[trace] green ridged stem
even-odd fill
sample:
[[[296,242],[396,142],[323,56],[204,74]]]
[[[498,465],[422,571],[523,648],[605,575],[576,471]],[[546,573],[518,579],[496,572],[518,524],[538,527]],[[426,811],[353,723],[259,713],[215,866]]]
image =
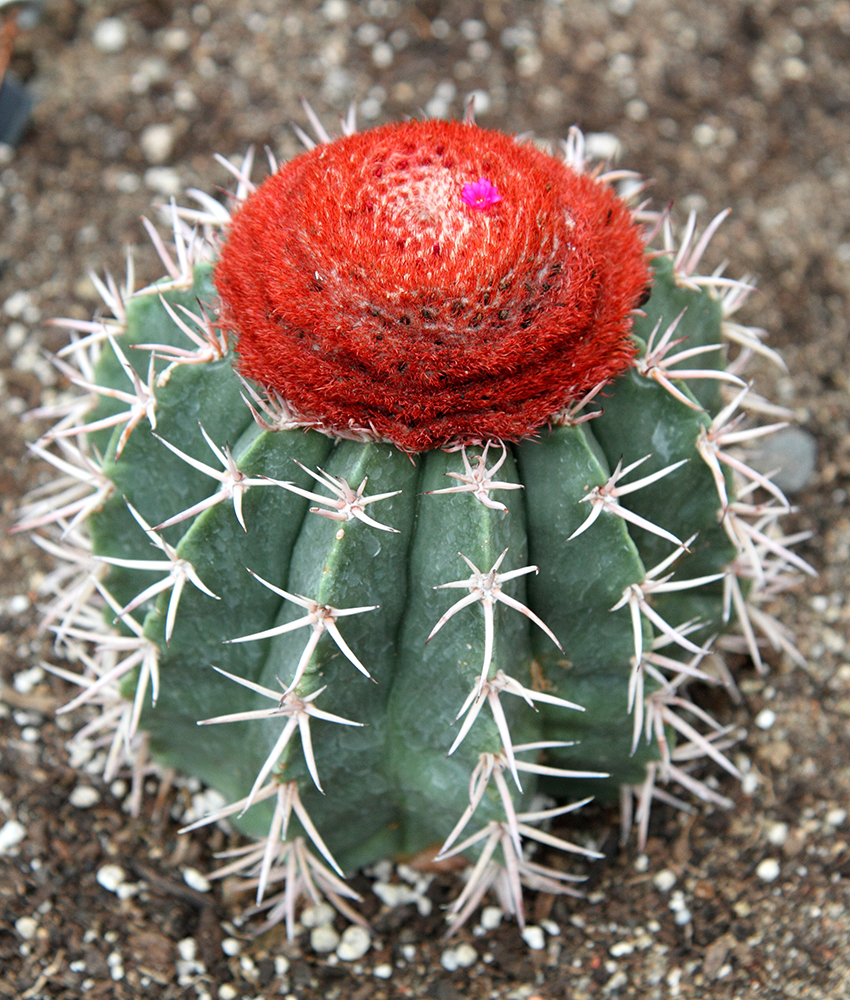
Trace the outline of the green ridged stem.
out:
[[[710,411],[689,408],[652,380],[630,371],[591,406],[603,412],[586,423],[542,429],[536,439],[510,446],[496,478],[525,488],[490,494],[510,512],[485,507],[469,491],[437,496],[464,472],[462,453],[436,451],[411,458],[389,444],[336,441],[313,430],[260,430],[240,397],[244,389],[228,358],[174,368],[157,394],[157,435],[198,460],[218,468],[198,423],[221,449],[227,444],[244,475],[284,481],[321,496],[328,492],[300,467],[345,479],[353,489],[368,478],[367,495],[402,490],[365,510],[394,533],[354,520],[341,523],[307,510],[316,503],[278,485],[252,485],[244,495],[245,532],[227,500],[162,532],[220,600],[185,585],[170,644],[164,643],[168,592],[145,607],[145,635],[160,646],[161,693],[156,707],[146,705],[142,718],[154,757],[210,784],[231,800],[244,799],[286,722],[280,715],[257,721],[198,726],[200,720],[274,705],[211,669],[215,667],[284,693],[311,632],[309,626],[261,640],[228,642],[298,620],[308,612],[263,586],[248,570],[283,590],[338,609],[376,605],[378,609],[338,619],[339,631],[376,682],[364,678],[326,633],[321,637],[295,693],[304,698],[325,685],[315,704],[323,710],[364,724],[357,728],[312,720],[312,743],[324,795],[313,785],[296,732],[273,771],[281,781],[297,781],[302,801],[329,847],[346,871],[389,854],[406,855],[443,841],[468,803],[470,774],[483,753],[499,755],[503,742],[487,705],[455,753],[446,756],[462,721],[456,718],[485,661],[485,625],[480,601],[461,609],[428,640],[441,615],[469,591],[439,586],[471,576],[460,552],[486,574],[507,548],[501,573],[534,564],[540,571],[508,581],[504,592],[530,608],[558,637],[562,650],[528,617],[498,601],[490,679],[500,670],[526,686],[583,705],[584,712],[542,703],[535,712],[519,697],[501,695],[514,744],[560,739],[576,745],[522,757],[551,765],[610,772],[611,778],[570,780],[522,774],[522,794],[506,772],[518,812],[527,807],[536,788],[568,801],[588,794],[610,800],[622,784],[639,785],[658,749],[644,742],[631,754],[633,722],[625,704],[635,644],[629,609],[610,609],[676,546],[604,510],[587,531],[570,538],[591,512],[588,491],[604,485],[616,466],[651,456],[624,480],[626,484],[684,458],[688,462],[662,480],[623,498],[623,505],[685,540],[698,531],[697,541],[675,566],[677,580],[722,571],[735,553],[716,517],[719,502],[710,471],[695,449],[719,402],[716,383],[678,385]],[[152,526],[214,493],[218,484],[164,447],[143,419],[115,458],[121,427],[96,437],[117,492],[89,521],[97,554],[142,560],[161,556],[126,509],[126,498]],[[720,307],[708,293],[677,286],[668,260],[656,261],[656,285],[634,332],[642,346],[660,316],[662,328],[687,307],[676,333],[692,344],[719,344]],[[149,353],[129,345],[156,342],[184,347],[186,340],[155,293],[131,300],[122,348],[144,381]],[[652,604],[676,627],[697,610],[705,623],[697,642],[721,628],[721,584],[657,597]],[[121,604],[159,578],[146,571],[112,567],[106,583]],[[162,292],[170,303],[213,302],[208,266],[202,266],[191,290]],[[273,807],[266,800],[234,820],[247,834],[265,836]],[[126,390],[127,378],[110,350],[96,371],[99,384]],[[490,787],[476,814],[473,828],[505,817],[500,799]],[[655,634],[647,618],[642,619],[643,648],[649,650]],[[687,367],[719,365],[719,349]],[[107,400],[92,419],[120,408]],[[501,456],[501,448],[490,447],[488,466]],[[482,449],[468,448],[467,459],[475,463]]]

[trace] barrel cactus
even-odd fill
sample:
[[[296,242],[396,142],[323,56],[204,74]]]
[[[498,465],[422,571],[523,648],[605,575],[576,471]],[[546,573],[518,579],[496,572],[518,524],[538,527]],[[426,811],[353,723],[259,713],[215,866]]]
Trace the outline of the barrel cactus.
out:
[[[333,141],[311,115],[318,139],[255,188],[249,158],[232,170],[238,186],[226,204],[193,190],[194,208],[171,207],[172,248],[147,225],[168,274],[147,288],[97,281],[111,316],[63,322],[72,336],[56,363],[80,392],[51,411],[57,422],[32,449],[62,474],[29,502],[21,523],[60,561],[46,618],[60,652],[79,668],[52,667],[82,689],[64,709],[97,705],[76,743],[102,748],[106,777],[129,765],[138,787],[151,764],[197,777],[228,803],[191,826],[228,819],[251,840],[220,871],[244,874],[269,925],[282,919],[293,933],[299,898],[326,898],[351,920],[360,920],[343,875],[379,859],[464,856],[472,867],[448,913],[450,931],[468,919],[490,888],[523,925],[523,886],[578,895],[580,876],[535,859],[535,847],[595,856],[550,823],[590,800],[621,800],[625,822],[645,840],[651,800],[678,801],[675,785],[711,804],[729,802],[699,775],[704,757],[737,776],[727,751],[737,736],[687,697],[690,682],[728,683],[722,653],[749,653],[759,667],[764,639],[796,656],[789,637],[762,604],[805,565],[777,526],[790,504],[769,477],[748,465],[738,446],[776,428],[778,410],[753,393],[741,374],[753,354],[773,356],[760,330],[735,322],[749,284],[695,271],[723,212],[697,239],[693,217],[676,243],[668,214],[649,211],[634,174],[591,166],[577,129],[554,155],[529,142],[463,122],[409,121],[358,133],[349,119]]]

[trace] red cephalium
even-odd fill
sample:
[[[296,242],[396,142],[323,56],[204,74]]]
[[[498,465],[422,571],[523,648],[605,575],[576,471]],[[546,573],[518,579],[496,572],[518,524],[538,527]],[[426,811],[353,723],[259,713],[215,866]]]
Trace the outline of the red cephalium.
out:
[[[630,315],[649,279],[644,246],[629,211],[608,186],[525,143],[471,124],[431,120],[392,124],[322,145],[290,161],[258,188],[236,212],[215,274],[224,323],[236,333],[242,374],[280,393],[296,413],[333,432],[366,427],[412,453],[454,442],[525,437],[592,387],[621,373],[631,364]]]

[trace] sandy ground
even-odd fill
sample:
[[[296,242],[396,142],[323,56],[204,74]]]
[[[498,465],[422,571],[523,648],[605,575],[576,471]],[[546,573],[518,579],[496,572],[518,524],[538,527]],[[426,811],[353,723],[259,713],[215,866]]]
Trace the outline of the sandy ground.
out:
[[[137,822],[122,813],[123,787],[97,788],[97,801],[80,808],[64,745],[70,727],[52,714],[69,695],[64,684],[36,673],[14,687],[11,677],[49,655],[49,643],[36,631],[35,586],[49,563],[24,537],[0,536],[0,680],[0,824],[20,824],[27,837],[0,857],[0,997],[143,997],[451,998],[525,1000],[595,997],[838,998],[850,995],[848,792],[850,788],[850,608],[846,593],[850,548],[850,411],[847,334],[850,311],[850,4],[843,2],[636,0],[510,3],[444,0],[301,3],[241,0],[200,3],[49,0],[41,25],[18,41],[12,67],[38,97],[30,130],[17,150],[0,150],[0,377],[3,387],[0,479],[5,527],[23,493],[45,475],[25,451],[39,430],[19,417],[62,386],[42,352],[59,348],[64,335],[43,323],[52,315],[88,317],[97,304],[88,269],[122,271],[125,246],[136,242],[139,281],[159,276],[155,254],[144,242],[139,216],[188,185],[208,189],[228,183],[212,154],[239,155],[251,143],[287,158],[299,149],[289,123],[305,121],[298,98],[307,98],[330,126],[355,101],[362,124],[382,122],[421,109],[435,116],[459,115],[473,91],[482,125],[558,137],[572,125],[618,137],[622,162],[652,178],[655,203],[698,209],[705,222],[725,206],[733,213],[710,248],[711,265],[728,258],[730,274],[759,276],[746,320],[768,328],[789,372],[764,366],[757,388],[793,409],[817,442],[817,470],[797,497],[793,528],[815,533],[799,550],[821,573],[773,609],[795,633],[809,664],[804,670],[773,654],[768,677],[741,670],[742,704],[721,709],[725,720],[751,728],[738,757],[758,777],[748,795],[724,777],[719,788],[737,803],[734,812],[657,813],[645,863],[632,848],[616,853],[616,816],[600,811],[586,817],[610,857],[591,872],[590,901],[538,899],[533,917],[555,922],[542,950],[529,950],[509,924],[477,937],[469,927],[449,946],[439,938],[440,920],[406,907],[382,919],[377,946],[354,965],[314,954],[305,940],[288,945],[276,934],[254,942],[233,926],[234,904],[219,890],[199,893],[182,878],[186,868],[207,868],[224,835],[180,839],[164,805],[149,797]],[[105,864],[118,864],[137,893],[122,900],[95,878]],[[758,876],[765,858],[779,862],[775,881]],[[475,949],[471,965],[448,971],[459,957]],[[677,923],[683,905],[692,919]]]

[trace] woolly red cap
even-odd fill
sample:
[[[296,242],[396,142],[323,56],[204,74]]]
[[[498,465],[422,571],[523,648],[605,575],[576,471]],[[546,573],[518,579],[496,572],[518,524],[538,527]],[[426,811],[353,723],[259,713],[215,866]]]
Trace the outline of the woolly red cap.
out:
[[[414,453],[449,443],[526,437],[593,387],[622,373],[634,360],[630,314],[650,279],[643,241],[628,208],[607,185],[514,138],[465,123],[430,120],[393,124],[326,143],[292,160],[261,184],[236,212],[215,273],[224,324],[236,333],[240,369],[245,376],[279,393],[297,414],[333,433],[364,427]]]

